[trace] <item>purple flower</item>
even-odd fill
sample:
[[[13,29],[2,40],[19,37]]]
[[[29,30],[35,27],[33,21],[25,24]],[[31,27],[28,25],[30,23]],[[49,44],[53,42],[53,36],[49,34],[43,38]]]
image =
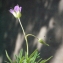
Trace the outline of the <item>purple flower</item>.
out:
[[[15,18],[20,18],[21,17],[21,13],[22,7],[19,7],[19,5],[17,5],[13,8],[15,9],[11,9],[9,10],[11,14],[12,13],[13,14]]]

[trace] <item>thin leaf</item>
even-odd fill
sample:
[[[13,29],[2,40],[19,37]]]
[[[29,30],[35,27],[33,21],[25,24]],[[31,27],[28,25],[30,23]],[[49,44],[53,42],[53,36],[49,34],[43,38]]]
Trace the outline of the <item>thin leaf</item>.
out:
[[[23,49],[22,49],[19,54],[19,58],[21,58],[23,54]]]
[[[52,56],[47,59],[41,61],[40,63],[45,63],[50,60],[53,56]]]
[[[37,48],[29,57],[30,58],[37,52]]]
[[[24,55],[20,60],[19,63],[22,63],[24,59]]]
[[[7,57],[10,62],[11,63],[12,63],[12,61],[9,56],[6,50],[5,49],[6,55]]]
[[[43,59],[41,58],[36,62],[38,63]]]

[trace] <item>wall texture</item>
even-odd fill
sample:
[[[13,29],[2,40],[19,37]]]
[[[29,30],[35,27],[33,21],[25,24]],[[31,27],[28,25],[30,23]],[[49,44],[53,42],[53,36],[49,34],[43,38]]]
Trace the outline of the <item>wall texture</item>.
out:
[[[22,31],[18,22],[19,21],[15,19],[12,15],[13,14],[10,14],[8,10],[18,4],[21,6],[22,6],[22,15],[21,20],[26,33],[30,33],[35,35],[39,38],[42,38],[45,42],[49,44],[50,46],[48,47],[39,43],[38,42],[36,38],[30,37],[28,38],[29,44],[29,51],[31,54],[33,50],[37,48],[40,53],[41,53],[40,56],[44,59],[49,58],[47,57],[53,56],[53,58],[47,63],[63,63],[63,38],[62,39],[63,35],[63,27],[62,29],[63,25],[63,0],[0,0],[0,4],[1,2],[0,7],[0,63],[4,63],[5,60],[7,60],[5,54],[5,50],[7,50],[11,58],[14,59],[14,55],[16,54],[17,55],[22,47],[25,51],[26,47],[26,46],[23,34],[22,35]]]

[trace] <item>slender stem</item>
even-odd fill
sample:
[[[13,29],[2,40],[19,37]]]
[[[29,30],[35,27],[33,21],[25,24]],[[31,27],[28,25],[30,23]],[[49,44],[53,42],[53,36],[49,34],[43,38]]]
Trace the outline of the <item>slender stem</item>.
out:
[[[23,32],[25,38],[27,50],[27,56],[28,54],[28,42],[24,29],[20,20],[19,18],[18,20],[19,22]]]
[[[32,36],[38,39],[35,35],[31,34],[27,34],[26,37],[31,36]]]

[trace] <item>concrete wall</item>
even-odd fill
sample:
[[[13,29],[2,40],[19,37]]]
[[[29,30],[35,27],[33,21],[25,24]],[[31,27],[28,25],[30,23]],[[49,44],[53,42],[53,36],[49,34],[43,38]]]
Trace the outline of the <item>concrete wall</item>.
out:
[[[26,0],[28,1],[24,0],[25,1],[21,0],[13,0],[9,1],[1,1],[2,3],[2,7],[0,8],[1,10],[0,15],[1,13],[0,17],[1,29],[0,33],[1,31],[0,36],[1,34],[0,39],[1,44],[0,42],[1,47],[0,52],[1,52],[1,56],[0,57],[3,59],[0,61],[5,60],[5,49],[6,49],[11,57],[12,58],[14,58],[15,53],[17,55],[22,47],[25,51],[26,47],[26,45],[24,39],[24,35],[23,37],[22,31],[18,22],[12,15],[13,14],[10,14],[8,10],[11,8],[13,8],[16,4],[20,4],[18,5],[22,6],[22,15],[21,20],[26,33],[30,33],[35,35],[39,38],[42,38],[45,42],[49,44],[50,46],[48,47],[39,43],[36,38],[30,37],[28,38],[29,44],[29,51],[31,54],[33,50],[37,48],[40,53],[41,53],[40,56],[44,59],[49,58],[47,57],[53,56],[53,58],[47,63],[63,63],[63,38],[62,39],[63,33],[62,34],[63,30],[63,27],[62,29],[63,25],[63,0]]]

